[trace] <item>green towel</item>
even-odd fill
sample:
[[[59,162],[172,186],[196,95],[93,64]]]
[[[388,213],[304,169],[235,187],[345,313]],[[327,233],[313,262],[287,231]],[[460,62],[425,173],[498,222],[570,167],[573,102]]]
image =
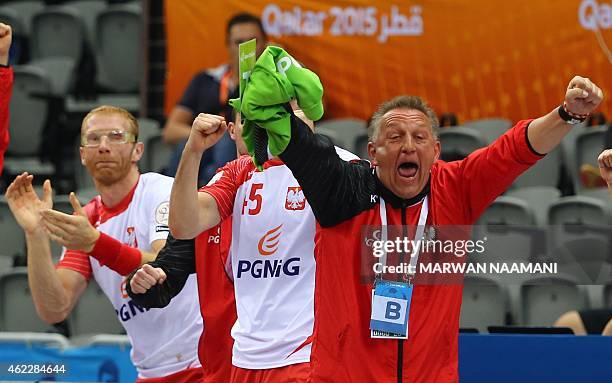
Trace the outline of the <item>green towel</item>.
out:
[[[246,84],[242,99],[233,99],[229,102],[231,106],[241,112],[243,127],[242,135],[249,153],[253,158],[256,166],[261,170],[262,164],[255,161],[255,129],[257,125],[266,130],[268,137],[268,145],[271,155],[277,156],[284,151],[289,143],[291,135],[290,114],[283,106],[293,99],[297,99],[298,104],[308,118],[314,121],[319,120],[323,114],[323,106],[322,102],[323,88],[319,78],[315,73],[303,67],[284,50],[274,46],[269,46],[258,59]]]

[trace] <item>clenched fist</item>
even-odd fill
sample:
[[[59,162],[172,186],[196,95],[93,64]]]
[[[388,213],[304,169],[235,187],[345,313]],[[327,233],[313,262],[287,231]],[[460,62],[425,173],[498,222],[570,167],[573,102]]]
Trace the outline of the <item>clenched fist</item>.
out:
[[[203,152],[218,142],[228,128],[225,118],[221,116],[201,113],[195,118],[185,149],[200,153]]]
[[[600,104],[603,98],[603,93],[601,89],[587,78],[575,76],[570,82],[566,90],[565,101],[567,109],[571,113],[579,115],[586,115],[592,113]]]
[[[144,264],[134,275],[130,281],[130,287],[133,293],[140,294],[146,293],[151,287],[157,284],[162,284],[166,279],[166,275],[164,271],[160,268],[155,268],[148,264]]]

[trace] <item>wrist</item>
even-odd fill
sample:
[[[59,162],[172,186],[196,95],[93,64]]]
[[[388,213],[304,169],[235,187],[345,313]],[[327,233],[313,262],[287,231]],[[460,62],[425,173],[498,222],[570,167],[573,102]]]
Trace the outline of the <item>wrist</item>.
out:
[[[188,140],[183,150],[183,153],[187,155],[200,156],[205,152],[207,148],[202,148],[197,146],[199,145],[195,145],[189,140]]]
[[[24,229],[24,230],[26,237],[34,239],[43,239],[48,238],[48,234],[47,233],[44,229],[42,225],[37,225],[35,228],[31,229]]]
[[[92,232],[91,238],[87,242],[87,246],[84,250],[84,252],[89,253],[91,253],[95,247],[100,237],[100,233],[99,231],[94,229]]]
[[[588,118],[589,114],[577,114],[572,112],[568,110],[567,103],[564,101],[558,109],[558,113],[560,118],[568,124],[573,125],[579,124],[583,122]]]
[[[99,238],[93,249],[89,254],[100,262],[101,265],[106,266],[122,275],[127,275],[135,270],[140,266],[142,259],[141,251],[136,248],[131,247],[106,234],[99,234]]]

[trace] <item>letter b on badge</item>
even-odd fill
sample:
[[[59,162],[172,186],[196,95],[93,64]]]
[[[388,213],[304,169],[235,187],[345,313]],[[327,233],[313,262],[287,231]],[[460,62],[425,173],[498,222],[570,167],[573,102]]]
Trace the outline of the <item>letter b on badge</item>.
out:
[[[401,311],[402,307],[399,303],[391,301],[388,301],[386,306],[385,317],[387,319],[391,320],[395,320],[399,319],[401,315]]]

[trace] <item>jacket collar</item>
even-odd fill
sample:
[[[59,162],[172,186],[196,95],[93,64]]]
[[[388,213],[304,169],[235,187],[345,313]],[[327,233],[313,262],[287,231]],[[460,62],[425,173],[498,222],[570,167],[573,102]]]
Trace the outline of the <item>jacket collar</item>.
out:
[[[408,199],[404,199],[396,195],[385,186],[383,184],[380,180],[376,174],[375,170],[373,170],[375,176],[376,182],[376,186],[377,194],[385,200],[385,202],[391,204],[393,208],[397,208],[408,207],[417,203],[423,200],[430,192],[431,172],[429,178],[426,184],[423,189],[420,193],[413,197]]]

